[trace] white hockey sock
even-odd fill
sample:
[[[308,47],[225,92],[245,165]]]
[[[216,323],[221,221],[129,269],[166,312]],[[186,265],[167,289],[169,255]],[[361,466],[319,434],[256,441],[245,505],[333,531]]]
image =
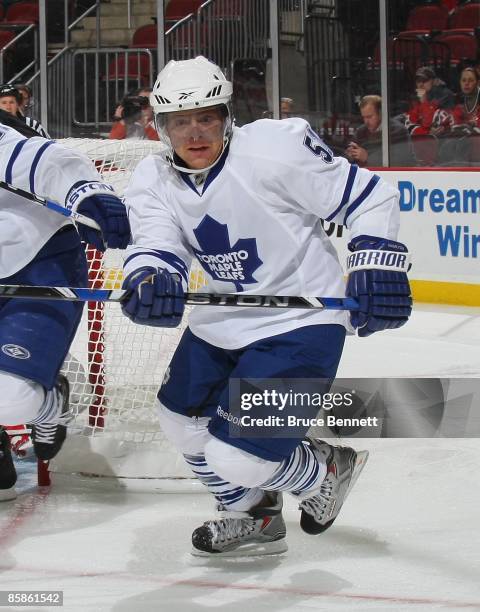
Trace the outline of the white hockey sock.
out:
[[[313,490],[323,481],[326,475],[327,467],[325,463],[320,463],[308,444],[302,442],[294,451],[291,456],[280,464],[271,478],[260,486],[264,490],[289,492],[295,495]]]
[[[190,468],[196,476],[208,489],[215,497],[219,503],[228,510],[243,511],[248,511],[259,503],[264,498],[264,492],[258,488],[246,488],[241,486],[237,486],[224,480],[219,476],[208,466],[204,455],[188,455],[184,454],[185,459]]]

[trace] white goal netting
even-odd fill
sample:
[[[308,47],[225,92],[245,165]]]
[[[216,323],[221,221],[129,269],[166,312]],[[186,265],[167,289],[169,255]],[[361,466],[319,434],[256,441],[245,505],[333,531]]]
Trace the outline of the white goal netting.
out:
[[[63,367],[71,385],[71,403],[72,419],[67,440],[50,467],[56,481],[62,478],[58,475],[75,473],[84,475],[110,477],[120,486],[176,490],[179,479],[192,477],[181,457],[165,439],[160,429],[156,412],[156,394],[162,381],[166,367],[185,327],[185,319],[180,329],[163,329],[132,324],[122,313],[118,303],[87,303],[82,321]],[[154,141],[64,139],[63,144],[81,151],[93,160],[98,170],[106,181],[112,184],[121,195],[136,164],[147,155],[159,151],[163,145]],[[122,280],[122,251],[109,250],[104,254],[88,248],[89,270],[89,286],[97,288],[120,288]],[[197,290],[202,284],[202,273],[195,269],[190,276],[190,290]],[[152,478],[156,482],[147,484]]]

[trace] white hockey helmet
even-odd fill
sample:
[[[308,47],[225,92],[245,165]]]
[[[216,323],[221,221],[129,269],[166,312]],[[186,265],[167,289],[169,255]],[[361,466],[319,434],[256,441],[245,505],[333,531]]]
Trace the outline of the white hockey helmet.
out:
[[[167,113],[224,105],[226,110],[225,114],[223,151],[231,138],[233,121],[231,106],[231,98],[233,91],[232,83],[228,81],[219,67],[203,56],[198,56],[192,59],[181,61],[170,60],[158,75],[150,97],[150,103],[153,108],[155,120],[155,125],[161,141],[167,146],[166,156],[171,165],[179,170],[193,174],[204,172],[214,165],[198,170],[186,168],[175,163],[174,153],[170,139],[165,128]]]

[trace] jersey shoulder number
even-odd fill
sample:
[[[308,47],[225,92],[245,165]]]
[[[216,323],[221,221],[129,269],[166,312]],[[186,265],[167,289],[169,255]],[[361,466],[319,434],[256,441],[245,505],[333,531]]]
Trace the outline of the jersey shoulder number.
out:
[[[334,162],[334,154],[309,125],[305,132],[303,143],[316,157],[321,157],[324,162],[329,164]]]

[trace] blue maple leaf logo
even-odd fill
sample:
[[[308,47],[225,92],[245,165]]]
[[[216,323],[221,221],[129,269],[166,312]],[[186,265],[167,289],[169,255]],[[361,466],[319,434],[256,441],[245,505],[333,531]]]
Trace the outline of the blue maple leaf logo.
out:
[[[245,291],[242,285],[258,282],[252,274],[264,263],[258,256],[256,238],[238,239],[234,245],[230,245],[228,226],[220,223],[207,214],[193,232],[202,250],[193,249],[198,260],[207,273],[215,280],[234,283],[237,292]]]

